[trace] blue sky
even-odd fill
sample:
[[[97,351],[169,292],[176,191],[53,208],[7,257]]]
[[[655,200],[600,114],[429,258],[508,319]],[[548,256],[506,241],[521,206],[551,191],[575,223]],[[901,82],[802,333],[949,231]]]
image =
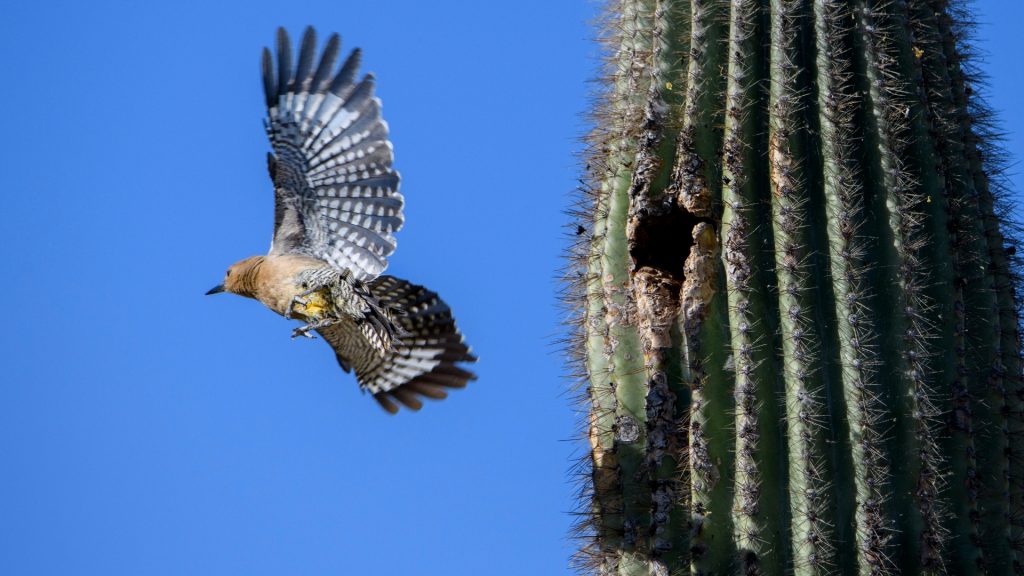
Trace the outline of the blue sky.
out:
[[[598,7],[592,1],[535,1],[506,4],[462,2],[249,2],[229,7],[220,3],[20,3],[6,6],[0,24],[0,105],[6,130],[0,148],[5,221],[0,256],[6,267],[0,297],[7,307],[0,336],[0,574],[89,574],[564,574],[574,545],[567,539],[574,489],[567,469],[579,449],[558,346],[557,276],[567,208],[578,173],[575,156],[597,54],[588,25]],[[364,48],[364,69],[375,71],[403,180],[407,222],[389,272],[431,287],[447,299],[480,359],[478,383],[419,413],[388,417],[338,367],[324,343],[289,340],[291,325],[254,302],[233,296],[203,297],[231,262],[267,250],[272,226],[272,192],[266,173],[258,56],[281,24],[297,35],[306,24],[341,33],[344,47]],[[1024,122],[1019,32],[1024,6],[1011,0],[978,2],[982,42],[992,80],[991,102],[1001,114],[1013,160],[1019,162]]]

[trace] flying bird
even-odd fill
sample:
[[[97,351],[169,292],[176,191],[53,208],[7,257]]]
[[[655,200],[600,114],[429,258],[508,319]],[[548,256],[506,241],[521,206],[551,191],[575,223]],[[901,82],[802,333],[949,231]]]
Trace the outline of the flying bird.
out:
[[[395,233],[402,227],[404,198],[399,191],[399,174],[392,168],[393,154],[379,99],[374,96],[374,78],[371,73],[356,81],[361,52],[356,47],[335,71],[340,49],[339,35],[330,36],[318,61],[316,33],[311,26],[304,32],[297,60],[293,62],[291,41],[283,28],[277,29],[277,62],[266,47],[262,56],[262,79],[267,108],[265,125],[273,151],[266,158],[275,193],[274,233],[269,253],[240,260],[228,269],[223,282],[206,293],[228,292],[256,299],[280,315],[303,322],[291,335],[312,337],[314,331],[331,346],[343,371],[353,371],[362,390],[369,391],[383,408],[394,415],[401,405],[416,411],[422,406],[422,398],[444,399],[449,389],[463,387],[476,376],[459,364],[476,361],[455,324],[451,310],[433,291],[383,273],[396,246]]]

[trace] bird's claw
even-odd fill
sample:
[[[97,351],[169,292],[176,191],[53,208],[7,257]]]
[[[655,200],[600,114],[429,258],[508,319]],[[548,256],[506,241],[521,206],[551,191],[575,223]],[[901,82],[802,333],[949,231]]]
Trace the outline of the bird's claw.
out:
[[[304,325],[293,330],[292,335],[292,339],[296,338],[300,336],[306,337],[311,339],[315,339],[314,335],[310,334],[311,331],[326,327],[336,323],[336,320],[331,318],[325,318]]]
[[[293,339],[297,338],[301,336],[311,339],[316,339],[315,335],[311,334],[310,331],[314,329],[312,325],[307,324],[301,327],[295,328],[292,333],[291,338]]]
[[[288,319],[294,319],[295,306],[298,304],[303,306],[304,308],[308,306],[309,302],[304,296],[308,295],[308,293],[303,293],[293,297],[284,316]]]

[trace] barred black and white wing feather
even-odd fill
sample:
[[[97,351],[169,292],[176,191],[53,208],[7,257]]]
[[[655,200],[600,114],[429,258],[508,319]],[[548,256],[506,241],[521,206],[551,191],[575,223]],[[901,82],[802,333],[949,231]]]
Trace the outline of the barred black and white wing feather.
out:
[[[417,411],[422,405],[421,397],[436,399],[446,398],[448,389],[465,387],[468,382],[476,378],[474,374],[460,367],[458,363],[476,361],[457,326],[448,305],[430,290],[395,277],[384,275],[366,284],[376,305],[394,313],[394,320],[402,330],[396,342],[383,354],[378,352],[373,343],[381,339],[370,334],[375,329],[365,323],[359,326],[338,324],[317,330],[335,352],[339,363],[346,371],[354,369],[361,388],[370,392],[382,407],[392,413],[398,412],[398,404]]]
[[[349,269],[358,280],[372,280],[387,268],[387,258],[397,246],[394,234],[403,226],[403,198],[399,191],[399,174],[392,169],[393,155],[386,122],[381,117],[381,101],[374,96],[374,79],[371,74],[355,82],[361,52],[356,48],[335,73],[334,68],[341,42],[336,34],[330,37],[317,63],[315,31],[310,27],[304,33],[297,62],[293,65],[290,40],[283,28],[278,30],[276,69],[269,49],[264,49],[262,71],[268,114],[265,124],[275,155],[267,159],[275,188],[275,229],[270,255],[298,253],[321,259],[341,270]]]

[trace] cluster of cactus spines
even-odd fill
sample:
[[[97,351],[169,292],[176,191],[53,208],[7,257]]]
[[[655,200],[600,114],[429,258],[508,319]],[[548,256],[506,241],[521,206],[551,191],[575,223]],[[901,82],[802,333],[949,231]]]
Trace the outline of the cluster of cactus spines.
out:
[[[1000,202],[997,151],[966,55],[964,12],[942,0],[612,0],[608,21],[608,78],[595,111],[570,278],[578,322],[575,350],[587,388],[589,443],[580,568],[602,574],[859,574],[1024,573],[1024,410],[1015,245]]]

